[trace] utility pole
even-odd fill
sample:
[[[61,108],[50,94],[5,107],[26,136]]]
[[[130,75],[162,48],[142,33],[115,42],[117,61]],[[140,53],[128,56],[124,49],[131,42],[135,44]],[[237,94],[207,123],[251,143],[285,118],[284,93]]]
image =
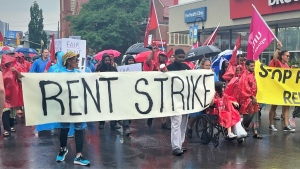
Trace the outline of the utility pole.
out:
[[[60,33],[59,20],[58,22],[58,28],[57,35],[58,39],[60,39],[60,35],[59,37]]]

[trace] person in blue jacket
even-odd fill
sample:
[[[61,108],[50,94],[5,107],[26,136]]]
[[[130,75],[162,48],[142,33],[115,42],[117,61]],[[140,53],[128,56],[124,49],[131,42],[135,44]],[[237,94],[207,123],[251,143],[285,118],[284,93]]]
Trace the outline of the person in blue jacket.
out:
[[[49,50],[47,49],[43,49],[42,54],[42,56],[38,59],[34,61],[29,72],[32,73],[44,73],[46,66],[49,60]]]
[[[76,155],[74,159],[74,164],[85,165],[90,165],[90,161],[85,159],[82,155],[83,143],[84,142],[83,131],[87,126],[86,123],[72,123],[74,124],[75,134]],[[79,73],[78,67],[79,59],[79,55],[72,52],[67,52],[67,53],[63,55],[63,65],[64,66],[59,69],[57,69],[53,72],[60,73]],[[69,123],[60,123],[59,127],[61,131],[60,134],[60,150],[56,158],[56,162],[60,162],[64,161],[65,157],[66,156],[68,152],[67,145],[68,134],[71,124]]]
[[[189,120],[187,132],[187,137],[192,138],[192,134],[193,132],[192,128],[197,119],[198,116],[204,113],[205,110],[198,112],[189,114],[190,119]],[[211,60],[207,58],[203,58],[200,63],[200,65],[199,69],[209,69],[207,70],[211,69],[211,64],[212,64]],[[219,81],[219,79],[214,71],[214,80],[215,82]]]

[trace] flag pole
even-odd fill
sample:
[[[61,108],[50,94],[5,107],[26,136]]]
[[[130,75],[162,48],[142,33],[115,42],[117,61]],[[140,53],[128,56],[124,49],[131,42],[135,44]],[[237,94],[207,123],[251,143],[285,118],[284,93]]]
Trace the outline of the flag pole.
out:
[[[215,30],[212,35],[214,35],[217,29],[219,28],[220,24],[220,22]],[[213,36],[211,36],[209,42],[208,40],[208,45],[211,41]]]
[[[155,5],[154,0],[152,0],[153,5],[155,14],[158,27],[160,37],[161,45],[164,52],[164,49],[162,39],[160,28],[159,23],[157,16],[156,8]]]
[[[254,9],[258,14],[261,19],[268,28],[269,30],[277,41],[278,42],[280,41],[278,39],[273,32],[265,21],[260,14],[254,5],[253,3],[252,5]]]

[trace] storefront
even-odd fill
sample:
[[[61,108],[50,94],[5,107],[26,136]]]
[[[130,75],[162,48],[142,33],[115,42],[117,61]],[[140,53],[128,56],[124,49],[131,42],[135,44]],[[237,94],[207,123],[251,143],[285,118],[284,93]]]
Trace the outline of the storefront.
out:
[[[254,4],[272,30],[283,44],[284,48],[290,51],[292,60],[300,61],[300,1],[296,0],[201,0],[177,5],[170,7],[169,24],[169,46],[176,46],[180,42],[186,42],[186,45],[190,46],[193,44],[192,40],[193,38],[190,32],[190,28],[198,24],[198,34],[197,38],[201,45],[212,32],[213,32],[220,22],[220,26],[215,44],[217,46],[222,50],[233,49],[239,33],[242,35],[242,50],[247,53],[247,40],[248,40],[251,18],[253,11],[251,4]],[[263,53],[260,60],[265,63],[268,63],[273,54],[275,47],[275,40]]]

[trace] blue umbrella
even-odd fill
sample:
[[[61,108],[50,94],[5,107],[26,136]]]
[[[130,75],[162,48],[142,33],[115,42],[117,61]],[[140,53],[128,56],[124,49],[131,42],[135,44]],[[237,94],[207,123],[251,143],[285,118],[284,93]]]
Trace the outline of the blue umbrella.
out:
[[[221,68],[222,62],[225,60],[229,61],[231,59],[232,55],[232,50],[226,50],[222,52],[215,56],[212,60],[212,68],[214,68],[214,72],[217,74],[218,74]],[[242,51],[238,51],[238,54],[242,54]]]
[[[35,49],[22,47],[23,48],[17,48],[13,51],[16,52],[20,52],[24,54],[34,54],[38,55],[39,54]]]

